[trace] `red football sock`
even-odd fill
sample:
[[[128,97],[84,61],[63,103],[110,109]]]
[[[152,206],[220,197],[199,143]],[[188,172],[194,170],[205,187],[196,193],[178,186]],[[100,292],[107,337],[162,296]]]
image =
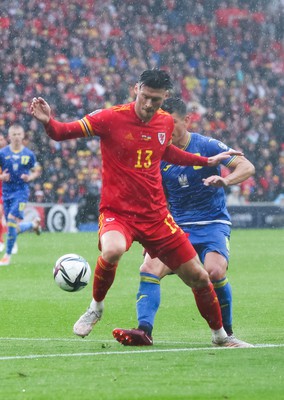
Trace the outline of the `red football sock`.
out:
[[[111,264],[106,261],[100,256],[97,261],[94,277],[93,284],[93,296],[94,300],[98,302],[102,301],[105,297],[114,280],[116,272],[117,264]]]
[[[222,318],[221,311],[217,296],[215,292],[214,288],[211,281],[208,286],[200,288],[193,288],[192,290],[194,294],[196,303],[200,313],[207,322],[210,328],[214,330],[219,330],[222,326]]]

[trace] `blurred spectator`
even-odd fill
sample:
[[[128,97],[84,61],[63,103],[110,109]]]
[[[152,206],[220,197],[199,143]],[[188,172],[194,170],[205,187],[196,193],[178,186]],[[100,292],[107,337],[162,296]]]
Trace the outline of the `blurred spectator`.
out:
[[[43,203],[44,201],[44,192],[42,190],[39,190],[35,191],[35,202],[38,203]]]
[[[63,187],[59,187],[56,191],[56,203],[59,204],[64,204],[65,190]]]
[[[68,186],[67,190],[64,195],[63,200],[64,203],[78,203],[79,199],[80,201],[80,196],[78,194],[77,190],[75,186]]]
[[[44,198],[44,202],[48,203],[52,203],[55,202],[55,194],[53,188],[53,184],[49,182],[45,182],[43,185]]]
[[[234,185],[230,187],[230,192],[227,196],[227,205],[230,206],[234,206],[241,205],[245,204],[245,199],[242,195],[240,186],[236,185]]]

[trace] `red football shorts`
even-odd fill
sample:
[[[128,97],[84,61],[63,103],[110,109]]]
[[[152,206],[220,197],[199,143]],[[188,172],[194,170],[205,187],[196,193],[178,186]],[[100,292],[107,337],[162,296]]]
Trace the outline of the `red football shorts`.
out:
[[[175,222],[170,213],[160,220],[154,221],[147,220],[141,221],[131,217],[124,217],[109,211],[106,211],[100,215],[99,222],[99,238],[106,232],[111,231],[118,231],[126,238],[126,250],[129,249],[133,241],[138,241],[142,245],[152,258],[157,257],[171,269],[176,270],[182,264],[190,260],[196,256],[196,251],[188,240],[188,236]]]

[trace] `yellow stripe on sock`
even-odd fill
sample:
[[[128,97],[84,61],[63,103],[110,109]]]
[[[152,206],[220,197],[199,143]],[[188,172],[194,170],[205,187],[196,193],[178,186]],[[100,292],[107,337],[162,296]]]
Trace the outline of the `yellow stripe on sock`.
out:
[[[215,289],[221,288],[221,287],[225,286],[228,282],[228,278],[224,278],[222,281],[214,282],[213,285]]]
[[[16,228],[17,227],[17,223],[16,222],[8,221],[7,226],[10,226]]]
[[[160,280],[156,278],[145,276],[141,276],[140,282],[141,280],[141,282],[154,283],[159,285],[160,284]]]

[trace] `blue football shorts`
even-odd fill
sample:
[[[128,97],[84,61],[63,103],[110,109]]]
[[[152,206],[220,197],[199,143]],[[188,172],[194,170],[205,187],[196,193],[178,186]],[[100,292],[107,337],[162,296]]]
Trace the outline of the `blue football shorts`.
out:
[[[8,215],[11,214],[15,217],[20,219],[23,220],[24,218],[24,210],[27,203],[27,199],[22,197],[23,198],[17,197],[12,197],[14,198],[7,199],[3,199],[3,203],[5,216],[6,220],[8,219]]]
[[[189,234],[189,239],[198,254],[201,261],[203,264],[206,254],[209,252],[216,252],[222,255],[226,258],[227,262],[229,261],[230,245],[230,234],[231,230],[230,226],[225,224],[219,223],[213,223],[205,225],[195,225],[181,226],[184,231]]]

